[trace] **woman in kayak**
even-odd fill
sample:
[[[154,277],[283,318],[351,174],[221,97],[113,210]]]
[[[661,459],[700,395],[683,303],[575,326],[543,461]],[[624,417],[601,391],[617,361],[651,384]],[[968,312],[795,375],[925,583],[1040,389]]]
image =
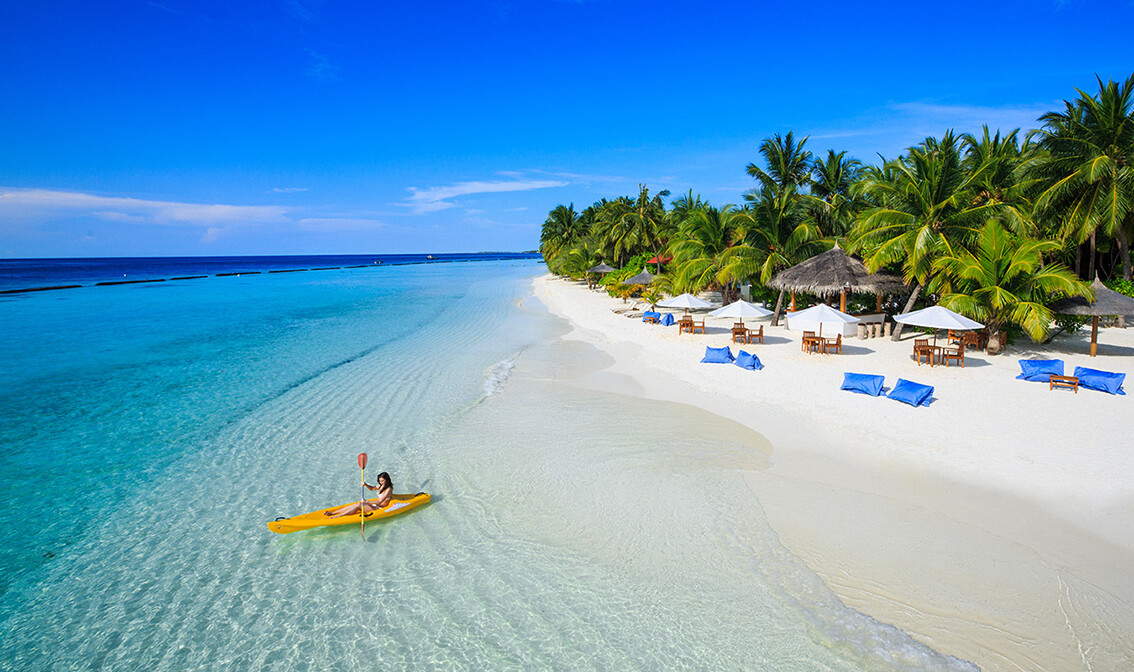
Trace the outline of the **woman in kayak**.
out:
[[[379,493],[376,498],[362,502],[366,512],[371,512],[384,507],[391,502],[393,489],[391,480],[387,472],[383,472],[378,475],[376,485],[362,484],[368,489]],[[325,516],[338,517],[354,514],[359,512],[360,503],[353,503],[332,511],[323,512]]]

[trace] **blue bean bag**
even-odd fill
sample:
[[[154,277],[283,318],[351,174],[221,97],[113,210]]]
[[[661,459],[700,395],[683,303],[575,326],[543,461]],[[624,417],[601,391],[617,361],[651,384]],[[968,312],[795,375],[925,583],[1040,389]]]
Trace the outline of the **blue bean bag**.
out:
[[[893,390],[887,395],[888,397],[916,407],[922,405],[927,405],[931,398],[934,390],[932,386],[925,385],[899,378]]]
[[[728,346],[719,348],[706,347],[706,352],[700,363],[732,363],[734,358]]]
[[[1063,360],[1057,359],[1047,360],[1043,359],[1029,360],[1018,360],[1023,372],[1015,378],[1028,381],[1039,382],[1050,382],[1050,375],[1064,375],[1064,364]]]
[[[880,375],[852,373],[848,372],[844,374],[844,380],[840,389],[873,396],[879,396],[883,393],[884,376]]]
[[[1126,395],[1122,388],[1126,373],[1109,372],[1082,367],[1076,367],[1073,375],[1078,378],[1080,387],[1105,392],[1114,395]]]
[[[749,370],[762,370],[763,366],[759,359],[755,354],[751,354],[744,351],[740,350],[734,363],[736,365]]]
[[[644,311],[642,314],[642,320],[644,323],[647,319],[652,317],[660,319],[661,315],[660,312]]]
[[[670,326],[674,324],[675,320],[672,313],[667,313],[661,317],[659,324],[662,326]]]

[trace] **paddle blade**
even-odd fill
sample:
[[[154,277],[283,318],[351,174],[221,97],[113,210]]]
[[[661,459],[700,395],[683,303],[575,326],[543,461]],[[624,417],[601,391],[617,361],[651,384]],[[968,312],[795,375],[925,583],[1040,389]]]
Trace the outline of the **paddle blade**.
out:
[[[361,469],[365,469],[367,462],[367,453],[360,453],[358,456],[358,464]]]

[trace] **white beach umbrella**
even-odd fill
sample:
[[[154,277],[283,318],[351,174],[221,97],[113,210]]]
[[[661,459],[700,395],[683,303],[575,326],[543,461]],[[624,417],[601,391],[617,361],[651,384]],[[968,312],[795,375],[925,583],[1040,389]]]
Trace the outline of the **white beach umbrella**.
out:
[[[841,329],[842,325],[848,323],[858,323],[860,319],[842,312],[828,305],[822,303],[800,311],[792,312],[787,314],[789,328],[795,328],[790,326],[794,323],[817,323],[821,337],[824,324],[836,325]]]
[[[894,320],[899,323],[931,328],[935,329],[934,336],[934,345],[936,341],[936,329],[966,330],[981,329],[984,325],[939,305],[927,308],[895,316]]]
[[[710,316],[717,317],[728,317],[739,318],[742,324],[744,318],[754,318],[765,317],[773,314],[773,312],[751,303],[740,300],[724,306],[709,313]]]
[[[670,308],[684,308],[687,313],[692,308],[701,308],[712,307],[713,304],[689,293],[685,293],[662,301],[656,304],[661,307]]]

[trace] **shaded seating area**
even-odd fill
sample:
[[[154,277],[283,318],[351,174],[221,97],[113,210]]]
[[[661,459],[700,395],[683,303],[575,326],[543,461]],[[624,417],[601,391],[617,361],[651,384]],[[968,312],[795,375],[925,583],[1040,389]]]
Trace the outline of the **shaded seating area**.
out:
[[[821,352],[823,339],[821,337],[817,336],[815,331],[804,331],[801,341],[801,351],[805,352],[809,354],[813,352]]]
[[[679,333],[688,333],[692,334],[701,333],[705,333],[705,320],[694,321],[691,315],[685,315],[678,321]]]
[[[965,355],[965,344],[963,340],[953,348],[947,347],[943,347],[940,352],[941,363],[948,367],[950,361],[953,361],[963,368]]]
[[[913,351],[913,355],[919,367],[923,359],[931,366],[936,365],[938,346],[930,345],[930,340],[927,338],[914,339]]]
[[[972,330],[962,331],[951,329],[948,332],[948,341],[951,343],[958,343],[962,344],[967,348],[982,349],[986,347],[988,341],[989,333],[987,328],[979,330]]]
[[[731,328],[732,337],[732,341],[746,344],[750,344],[759,341],[762,345],[764,342],[764,326],[760,325],[759,329],[754,329],[748,328],[741,323],[737,323]]]

